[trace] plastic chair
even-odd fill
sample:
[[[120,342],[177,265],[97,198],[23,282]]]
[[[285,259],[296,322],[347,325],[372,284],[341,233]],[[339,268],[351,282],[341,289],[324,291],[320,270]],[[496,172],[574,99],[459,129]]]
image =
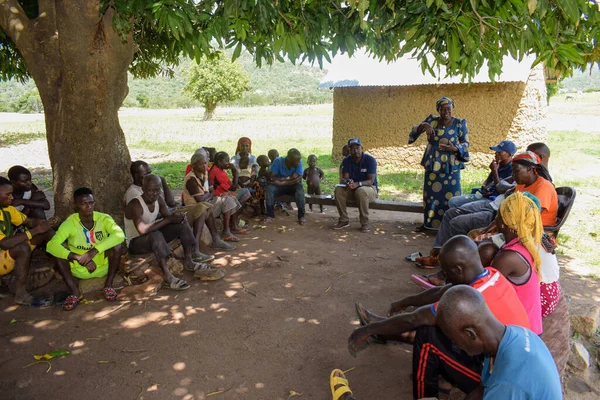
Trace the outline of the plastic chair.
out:
[[[555,237],[558,236],[559,231],[562,226],[567,219],[573,204],[576,196],[576,192],[575,188],[571,187],[557,187],[556,190],[558,198],[558,207],[556,225],[552,226],[545,226],[544,229],[547,232],[553,232]]]

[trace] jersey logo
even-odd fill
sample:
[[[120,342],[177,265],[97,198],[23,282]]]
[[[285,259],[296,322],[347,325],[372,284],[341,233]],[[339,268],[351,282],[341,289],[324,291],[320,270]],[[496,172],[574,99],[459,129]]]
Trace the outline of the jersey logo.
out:
[[[95,238],[97,241],[101,241],[105,238],[104,237],[103,231],[97,231],[99,232],[95,232]]]
[[[83,231],[84,235],[86,239],[86,243],[96,244],[95,234],[94,236],[94,230],[88,230],[84,228]]]

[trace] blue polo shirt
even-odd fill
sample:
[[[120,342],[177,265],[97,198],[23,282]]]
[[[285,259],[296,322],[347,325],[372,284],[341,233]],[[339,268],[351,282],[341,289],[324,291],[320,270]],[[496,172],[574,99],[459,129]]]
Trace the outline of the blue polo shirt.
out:
[[[542,340],[533,332],[522,327],[508,325],[500,343],[493,366],[489,356],[485,357],[481,380],[484,390],[484,400],[517,399],[533,399],[558,400],[563,398],[559,374],[551,354]]]
[[[512,161],[507,164],[507,165],[503,167],[499,167],[498,172],[498,173],[500,180],[505,180],[511,177],[512,175]],[[493,196],[498,196],[499,194],[496,189],[496,185],[493,182],[493,177],[491,173],[491,171],[489,175],[488,176],[488,180],[489,178],[492,182],[489,188],[489,193]]]
[[[343,177],[345,173],[349,173],[349,177],[355,182],[359,182],[367,180],[367,175],[371,174],[375,174],[375,178],[373,186],[378,190],[377,165],[376,159],[372,156],[363,152],[360,162],[356,163],[351,156],[348,156],[343,159],[341,166]]]
[[[297,167],[289,169],[286,166],[286,161],[287,157],[277,157],[273,162],[270,169],[271,173],[275,174],[277,178],[285,178],[289,177],[295,173],[296,173],[302,176],[303,172],[302,161],[300,163]]]

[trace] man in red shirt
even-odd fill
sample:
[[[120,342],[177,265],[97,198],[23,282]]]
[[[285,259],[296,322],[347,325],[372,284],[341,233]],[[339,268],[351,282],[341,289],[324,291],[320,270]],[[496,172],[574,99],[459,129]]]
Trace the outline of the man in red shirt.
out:
[[[479,386],[482,364],[480,358],[469,355],[454,345],[451,341],[436,325],[437,303],[445,292],[454,285],[466,284],[478,290],[484,297],[488,306],[497,319],[506,325],[518,325],[529,329],[529,321],[526,312],[510,282],[499,272],[492,268],[484,268],[479,257],[477,245],[469,237],[461,235],[448,240],[440,252],[440,264],[448,284],[442,287],[436,287],[393,303],[389,311],[390,318],[383,318],[371,313],[357,305],[357,310],[362,326],[353,332],[348,341],[349,352],[354,356],[372,335],[375,340],[390,339],[410,342],[414,340],[413,355],[413,395],[414,399],[438,396],[438,381],[440,375],[467,394]],[[416,307],[413,312],[402,312],[408,307]]]

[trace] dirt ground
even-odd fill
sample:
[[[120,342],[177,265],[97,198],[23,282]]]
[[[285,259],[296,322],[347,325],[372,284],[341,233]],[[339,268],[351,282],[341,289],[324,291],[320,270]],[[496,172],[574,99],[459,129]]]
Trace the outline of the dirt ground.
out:
[[[332,231],[330,227],[338,213],[330,208],[326,214],[308,213],[308,225],[301,227],[295,223],[295,212],[288,216],[281,214],[265,230],[250,222],[255,229],[243,237],[237,252],[217,254],[216,262],[227,269],[228,275],[221,281],[206,283],[188,278],[193,287],[185,292],[162,290],[148,301],[111,303],[98,299],[67,313],[56,307],[39,310],[13,306],[11,297],[0,300],[0,387],[3,399],[28,399],[51,398],[72,399],[91,398],[144,399],[330,399],[329,374],[333,368],[352,369],[347,374],[355,394],[362,399],[408,399],[412,397],[411,374],[412,347],[408,345],[371,346],[354,358],[347,351],[347,338],[357,325],[353,305],[357,300],[373,311],[384,313],[391,301],[420,291],[410,280],[410,274],[421,271],[404,260],[404,256],[415,251],[427,251],[433,237],[412,232],[420,215],[372,211],[373,233],[359,233],[357,221],[346,231]],[[57,349],[68,349],[71,355],[50,361],[51,369],[47,363],[31,364],[34,356]],[[585,289],[596,297],[600,291],[597,286]],[[576,392],[588,390],[580,384],[574,386]],[[290,390],[302,394],[290,398]]]

